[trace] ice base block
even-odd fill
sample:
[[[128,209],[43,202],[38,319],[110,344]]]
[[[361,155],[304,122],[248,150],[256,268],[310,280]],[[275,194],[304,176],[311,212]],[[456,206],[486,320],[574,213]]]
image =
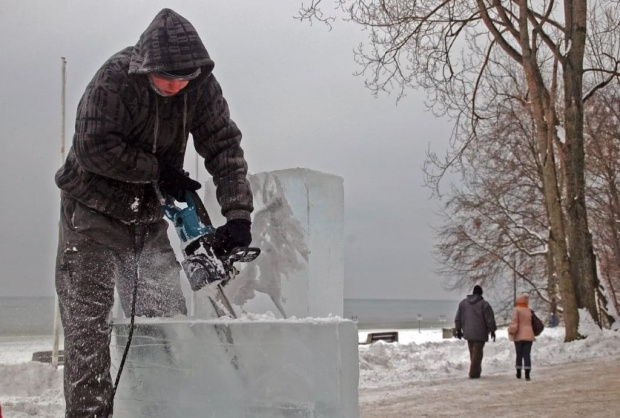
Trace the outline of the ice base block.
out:
[[[358,334],[355,322],[338,318],[291,320],[217,319],[209,320],[136,318],[134,332],[114,402],[114,418],[157,417],[216,418],[339,418],[358,417]],[[128,322],[122,323],[116,322],[113,328],[112,359],[112,378],[116,376],[126,343],[129,327]]]

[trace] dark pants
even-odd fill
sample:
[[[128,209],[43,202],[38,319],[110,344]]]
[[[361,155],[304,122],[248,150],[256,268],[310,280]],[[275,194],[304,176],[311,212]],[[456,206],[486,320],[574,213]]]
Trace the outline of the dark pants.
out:
[[[485,343],[484,341],[473,341],[469,340],[467,341],[470,354],[470,364],[469,377],[474,378],[480,377],[481,373],[481,365],[483,358],[483,351]]]
[[[179,280],[180,268],[167,236],[167,222],[163,219],[157,223],[145,225],[127,225],[93,210],[68,197],[61,198],[61,225],[56,267],[56,285],[65,337],[64,393],[66,404],[66,418],[85,418],[89,417],[106,418],[111,412],[111,398],[113,386],[110,370],[110,315],[114,300],[114,290],[116,285],[123,310],[128,317],[131,313],[131,308],[134,284],[137,280],[136,315],[152,317],[186,314],[186,307]]]
[[[520,369],[524,368],[526,370],[531,370],[531,359],[530,355],[533,341],[515,341],[516,357],[516,368]]]

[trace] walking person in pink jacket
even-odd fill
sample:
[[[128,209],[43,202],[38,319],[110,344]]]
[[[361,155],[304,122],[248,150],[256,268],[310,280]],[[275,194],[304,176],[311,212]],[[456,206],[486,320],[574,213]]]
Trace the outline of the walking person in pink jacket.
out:
[[[523,294],[516,299],[516,305],[513,311],[511,323],[508,328],[508,332],[514,341],[516,352],[516,378],[521,379],[521,370],[525,369],[525,380],[530,382],[531,362],[531,351],[532,345],[535,340],[535,336],[532,324],[532,312],[528,305],[529,295]]]

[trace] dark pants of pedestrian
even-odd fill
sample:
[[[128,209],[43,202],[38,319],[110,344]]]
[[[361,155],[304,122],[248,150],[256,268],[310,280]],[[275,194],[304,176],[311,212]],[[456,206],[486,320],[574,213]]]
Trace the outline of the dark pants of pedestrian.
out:
[[[520,369],[531,370],[531,356],[530,356],[532,345],[532,341],[515,341],[516,357],[516,369]]]
[[[180,268],[167,236],[168,223],[163,219],[157,223],[138,225],[128,225],[91,209],[67,196],[61,198],[61,224],[56,269],[56,286],[65,338],[64,391],[66,406],[66,418],[108,417],[112,412],[112,401],[113,386],[110,369],[111,312],[114,300],[114,290],[116,285],[122,308],[128,317],[131,313],[134,285],[137,281],[136,316],[167,317],[187,312],[180,284]]]
[[[485,345],[485,341],[477,341],[467,340],[470,356],[470,363],[469,378],[479,378],[482,370],[481,366],[483,358],[483,350]]]

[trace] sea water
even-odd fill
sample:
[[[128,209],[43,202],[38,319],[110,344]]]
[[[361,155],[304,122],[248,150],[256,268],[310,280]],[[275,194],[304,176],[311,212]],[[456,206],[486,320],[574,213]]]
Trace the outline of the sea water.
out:
[[[0,297],[0,336],[50,335],[53,333],[54,309],[55,299],[52,297]]]
[[[459,302],[447,300],[396,300],[374,299],[344,299],[344,317],[355,321],[360,330],[369,329],[413,329],[420,328],[425,329],[447,327],[452,327],[455,313]],[[53,331],[54,305],[55,301],[53,297],[0,297],[0,336],[37,335],[51,335]]]
[[[344,299],[344,313],[345,317],[356,321],[360,330],[369,329],[426,329],[448,327],[452,327],[459,301],[447,300],[397,300],[375,299]]]

